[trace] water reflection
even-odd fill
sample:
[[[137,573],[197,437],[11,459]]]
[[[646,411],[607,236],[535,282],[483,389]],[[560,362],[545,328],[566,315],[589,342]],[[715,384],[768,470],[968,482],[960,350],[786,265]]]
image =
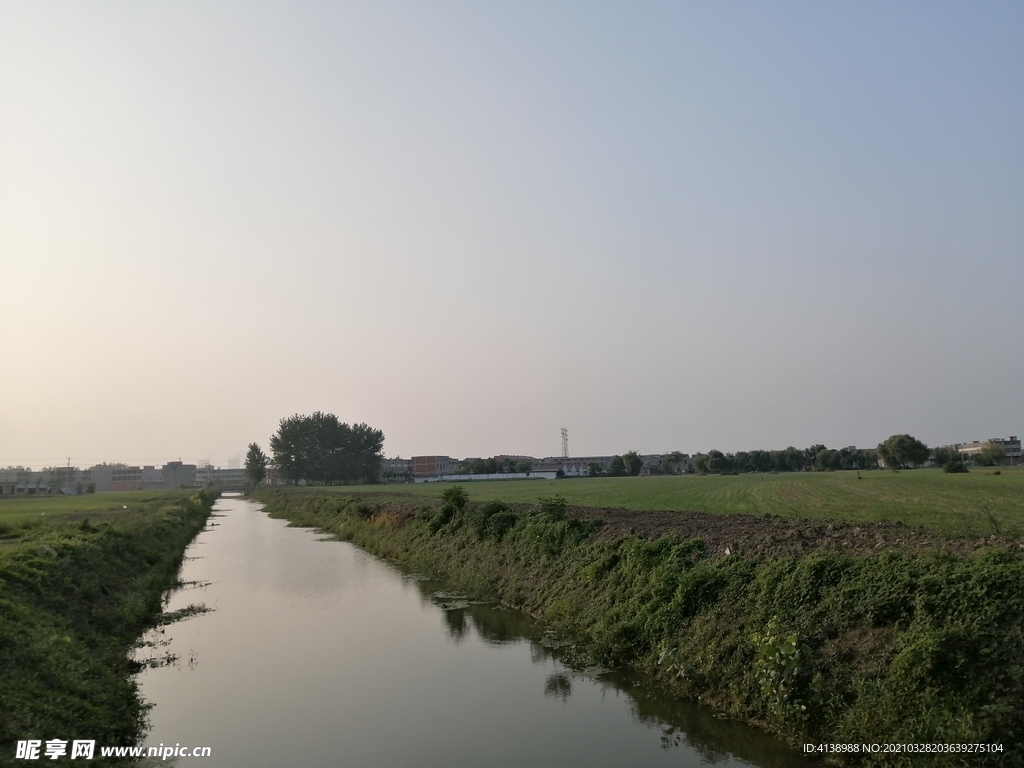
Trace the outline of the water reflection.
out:
[[[545,697],[554,698],[560,698],[563,702],[567,701],[571,694],[572,690],[572,684],[570,678],[564,673],[559,672],[548,676],[545,682]]]
[[[767,768],[785,768],[796,765],[814,766],[817,762],[794,754],[774,737],[744,724],[720,717],[698,704],[664,695],[655,682],[636,673],[581,665],[572,642],[554,635],[529,616],[502,606],[474,600],[471,596],[445,592],[443,583],[408,572],[401,565],[392,563],[393,567],[417,588],[422,604],[439,606],[448,636],[457,644],[474,637],[496,646],[528,642],[532,663],[561,668],[544,679],[544,697],[568,703],[573,691],[573,679],[584,679],[597,686],[602,693],[624,694],[629,698],[631,715],[636,722],[659,730],[661,749],[687,748],[699,754],[703,762],[717,764],[736,758]],[[470,602],[467,607],[450,608]]]
[[[447,591],[445,585],[371,557],[349,543],[321,540],[317,532],[288,527],[243,500],[220,500],[217,508],[225,516],[199,537],[205,559],[186,561],[167,610],[180,609],[199,599],[217,610],[166,627],[169,648],[161,635],[149,652],[174,654],[175,663],[141,673],[142,694],[155,704],[150,742],[203,744],[213,747],[213,756],[202,761],[207,768],[262,765],[457,766],[485,765],[508,768],[581,765],[603,768],[626,765],[755,765],[778,768],[809,763],[760,731],[716,718],[695,705],[664,697],[644,678],[587,665],[574,646],[525,615]]]
[[[466,637],[469,632],[470,628],[465,609],[451,609],[447,610],[442,610],[442,613],[448,634],[456,643],[462,642]]]

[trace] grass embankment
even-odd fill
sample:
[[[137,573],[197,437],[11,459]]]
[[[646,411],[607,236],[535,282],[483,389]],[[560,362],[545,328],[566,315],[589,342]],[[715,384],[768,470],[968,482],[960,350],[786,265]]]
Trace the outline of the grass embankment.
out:
[[[159,615],[163,591],[173,582],[187,545],[204,525],[214,498],[206,491],[104,495],[0,501],[0,765],[13,758],[17,739],[95,739],[98,746],[133,744],[142,734],[147,710],[140,699],[127,653],[134,641]]]
[[[1016,764],[1023,726],[1019,708],[1024,696],[1024,559],[1017,552],[992,548],[964,559],[942,554],[912,556],[889,551],[862,557],[831,553],[769,559],[710,557],[701,542],[674,535],[651,542],[630,536],[613,539],[592,535],[592,524],[564,516],[564,505],[543,502],[532,511],[516,513],[497,502],[468,504],[463,509],[427,502],[414,514],[398,502],[309,493],[260,490],[270,514],[330,531],[379,555],[392,558],[449,581],[453,587],[527,611],[582,641],[598,659],[636,667],[657,677],[678,695],[698,700],[729,716],[759,724],[793,740],[859,743],[1000,743],[1003,753],[932,757],[928,764]],[[888,757],[888,764],[920,762],[920,758]]]
[[[561,495],[572,505],[643,510],[687,510],[723,514],[744,513],[814,518],[859,523],[883,519],[924,526],[955,536],[988,535],[995,532],[1024,536],[1024,467],[1002,468],[997,476],[994,468],[974,468],[967,474],[947,474],[938,469],[853,471],[698,476],[694,475],[631,478],[587,478],[552,480],[473,481],[464,484],[472,500],[535,503],[542,497]],[[450,483],[420,483],[330,489],[334,492],[406,494],[414,497],[437,498]]]

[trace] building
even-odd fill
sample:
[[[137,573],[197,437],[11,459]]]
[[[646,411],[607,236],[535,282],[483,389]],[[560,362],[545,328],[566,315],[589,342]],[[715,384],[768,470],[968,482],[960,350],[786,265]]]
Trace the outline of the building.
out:
[[[590,464],[598,464],[601,472],[609,471],[613,456],[585,456],[583,457],[546,457],[534,462],[532,469],[536,472],[542,472],[562,470],[566,477],[581,477],[590,475]]]
[[[611,465],[616,456],[608,455],[606,456],[558,457],[546,457],[534,463],[533,470],[541,472],[562,470],[566,477],[582,477],[590,475],[591,465],[596,465],[600,473],[607,473],[611,471]],[[674,464],[670,473],[667,469],[666,461],[670,458],[670,454],[647,454],[641,456],[644,463],[640,473],[642,476],[665,474],[684,474],[690,471],[690,456],[686,454],[681,454],[681,460]]]
[[[195,487],[205,487],[242,489],[248,486],[249,482],[244,468],[216,468],[209,464],[195,468]]]
[[[672,454],[652,454],[640,455],[644,463],[640,473],[642,476],[670,474],[687,474],[690,470],[690,455],[679,453],[677,461]]]
[[[397,480],[401,481],[410,479],[413,475],[413,463],[411,459],[403,459],[399,457],[393,458],[385,458],[382,460],[381,467],[382,476],[386,479]]]
[[[1010,436],[1006,438],[993,438],[983,441],[974,441],[967,443],[956,444],[957,451],[966,458],[972,458],[981,452],[986,445],[994,443],[1001,446],[1004,452],[1004,465],[1015,466],[1021,464],[1022,454],[1022,447],[1021,440],[1016,436]]]
[[[37,471],[21,468],[0,470],[0,497],[43,495],[60,493],[71,494],[88,492],[154,490],[213,486],[218,488],[241,489],[248,485],[244,468],[217,469],[210,465],[197,466],[175,461],[164,465],[162,469],[153,465],[139,467],[120,464],[99,464],[84,470],[73,467],[55,467]]]
[[[43,479],[44,472],[34,472],[29,469],[19,467],[0,471],[0,496],[18,496],[42,494],[49,493],[49,481]]]
[[[164,488],[171,489],[196,487],[196,465],[184,464],[180,461],[174,461],[164,464],[162,470],[162,484]]]
[[[517,479],[529,480],[544,479],[554,480],[557,476],[556,471],[534,471],[518,473],[464,474],[452,474],[414,478],[414,483],[441,482],[454,482],[458,483],[488,481],[501,481]]]
[[[444,475],[454,474],[458,467],[459,462],[448,456],[415,456],[410,459],[411,465],[411,470],[414,477],[434,477]]]

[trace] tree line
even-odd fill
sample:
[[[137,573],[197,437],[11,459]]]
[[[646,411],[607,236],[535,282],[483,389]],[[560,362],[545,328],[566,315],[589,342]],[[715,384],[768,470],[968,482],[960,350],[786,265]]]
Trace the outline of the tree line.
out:
[[[363,482],[380,483],[384,436],[383,432],[364,423],[350,425],[340,421],[336,415],[317,411],[311,415],[295,415],[281,419],[277,432],[270,439],[271,456],[267,456],[257,443],[250,443],[246,459],[246,472],[250,483],[257,485],[265,479],[269,468],[273,467],[286,482],[319,485],[343,485]]]
[[[781,450],[761,450],[726,453],[716,450],[694,455],[691,460],[691,471],[700,474],[737,474],[747,472],[783,472],[875,469],[882,463],[889,468],[898,469],[920,467],[932,459],[936,465],[948,472],[966,472],[965,459],[955,446],[940,447],[933,451],[922,441],[909,434],[895,434],[880,443],[875,449],[859,449],[853,448],[831,449],[820,443],[803,449],[791,446]],[[1004,451],[1001,445],[990,443],[970,460],[981,465],[1002,465],[1004,458]]]
[[[486,458],[467,458],[460,462],[456,474],[469,474],[473,475],[484,474],[528,473],[532,471],[533,462],[525,459],[517,459],[501,456]]]
[[[726,453],[716,450],[695,454],[691,459],[691,470],[698,474],[736,474],[748,472],[771,472],[822,471],[844,469],[870,469],[878,466],[878,452],[874,449],[830,449],[821,443],[801,449],[791,446],[781,450],[757,450]]]
[[[272,466],[286,482],[325,485],[381,482],[384,433],[363,423],[348,425],[333,414],[316,412],[311,415],[295,415],[281,419],[277,432],[270,438],[271,456],[267,456],[257,443],[250,444],[246,460],[246,470],[250,483],[257,485],[265,479]],[[873,449],[842,448],[833,450],[820,443],[801,449],[791,446],[781,450],[757,450],[726,453],[716,450],[695,454],[691,460],[690,471],[700,474],[735,474],[751,472],[782,472],[874,469],[881,463],[890,468],[920,467],[931,458],[947,472],[966,472],[965,458],[952,445],[933,450],[910,434],[897,434],[888,438]],[[464,474],[530,473],[533,462],[508,457],[466,458],[457,471]],[[597,462],[589,465],[589,476],[638,476],[644,467],[644,458],[635,450],[613,457],[607,470]],[[1004,463],[1003,447],[991,442],[970,459],[975,463],[992,466]],[[681,452],[675,451],[662,457],[660,471],[668,475],[678,471],[685,458]]]

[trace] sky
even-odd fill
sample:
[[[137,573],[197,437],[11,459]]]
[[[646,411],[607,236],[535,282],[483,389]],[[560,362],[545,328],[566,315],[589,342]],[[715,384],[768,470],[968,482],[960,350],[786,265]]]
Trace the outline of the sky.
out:
[[[932,445],[1024,433],[1024,5],[1017,2],[313,2],[0,2],[0,466],[185,461],[239,462],[251,441],[267,447],[281,417],[322,411],[384,430],[386,455],[559,455],[565,426],[572,455],[853,445],[868,447],[906,431]]]

